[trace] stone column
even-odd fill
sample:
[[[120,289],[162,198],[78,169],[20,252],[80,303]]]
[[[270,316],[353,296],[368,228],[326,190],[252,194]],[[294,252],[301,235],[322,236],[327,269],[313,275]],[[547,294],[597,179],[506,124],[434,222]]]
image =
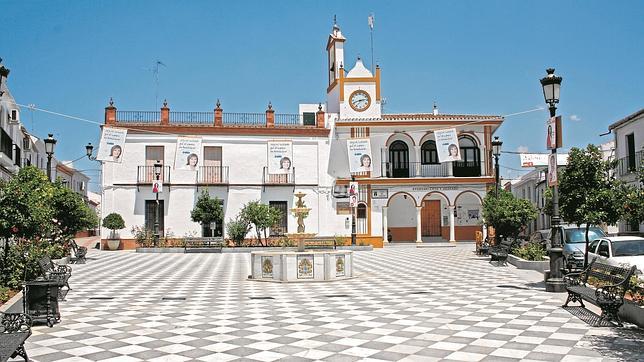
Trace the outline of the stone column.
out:
[[[383,243],[388,243],[388,219],[387,217],[388,207],[384,206],[383,208],[382,206],[382,217],[383,237]]]
[[[421,214],[422,206],[417,206],[416,208],[417,212],[416,216],[417,218],[416,231],[416,242],[418,243],[422,243],[421,224]]]
[[[410,177],[420,177],[421,175],[420,167],[421,159],[421,146],[417,145],[414,148],[416,158],[414,162],[410,164],[410,173],[413,172],[413,174],[410,174]]]
[[[455,206],[451,205],[448,207],[449,213],[449,221],[450,231],[449,242],[455,242],[455,221],[454,216]]]

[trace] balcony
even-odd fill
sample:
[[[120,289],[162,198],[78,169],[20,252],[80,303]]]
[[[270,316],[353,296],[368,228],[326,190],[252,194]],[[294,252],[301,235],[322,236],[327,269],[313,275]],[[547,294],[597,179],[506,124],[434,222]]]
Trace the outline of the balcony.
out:
[[[404,178],[425,177],[429,178],[438,177],[445,177],[449,176],[449,166],[447,163],[437,164],[424,164],[420,162],[384,162],[382,165],[382,172],[389,178]]]
[[[154,172],[154,166],[138,166],[137,175],[137,184],[152,184],[156,180],[156,176]],[[165,183],[170,183],[171,166],[164,166],[163,171],[159,176],[159,180]]]
[[[229,182],[229,166],[200,166],[198,172],[197,183],[201,185],[227,185]]]
[[[295,168],[292,168],[290,172],[282,174],[272,174],[268,172],[268,167],[264,167],[263,172],[263,185],[284,186],[295,185]]]
[[[480,161],[454,161],[453,164],[453,175],[456,177],[477,177],[481,176],[481,165]]]
[[[624,176],[630,173],[635,173],[642,169],[642,165],[644,164],[644,150],[636,152],[633,156],[628,156],[621,158],[617,160],[616,171],[619,176]]]

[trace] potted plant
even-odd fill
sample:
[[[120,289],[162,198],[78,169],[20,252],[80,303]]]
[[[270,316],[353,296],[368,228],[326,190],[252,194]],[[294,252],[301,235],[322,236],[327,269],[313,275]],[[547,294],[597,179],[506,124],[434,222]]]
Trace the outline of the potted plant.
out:
[[[120,244],[120,239],[116,232],[118,230],[125,228],[125,224],[123,219],[121,215],[117,213],[111,213],[104,218],[103,222],[103,226],[111,230],[110,236],[107,240],[107,245],[110,250],[117,250]]]

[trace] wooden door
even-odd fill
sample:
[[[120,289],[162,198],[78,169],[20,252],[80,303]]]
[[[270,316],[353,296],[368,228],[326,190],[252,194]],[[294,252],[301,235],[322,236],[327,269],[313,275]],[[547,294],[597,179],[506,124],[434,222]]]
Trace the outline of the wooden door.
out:
[[[441,236],[441,219],[440,200],[426,200],[422,202],[421,217],[421,234],[428,237],[435,236]]]

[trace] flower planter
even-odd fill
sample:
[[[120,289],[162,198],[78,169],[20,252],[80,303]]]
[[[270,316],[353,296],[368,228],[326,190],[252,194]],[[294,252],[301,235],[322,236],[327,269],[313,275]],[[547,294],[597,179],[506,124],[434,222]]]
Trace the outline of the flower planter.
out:
[[[619,316],[622,320],[636,325],[640,327],[640,328],[644,328],[644,307],[637,304],[626,299],[619,311]]]
[[[550,262],[548,257],[543,261],[528,261],[511,254],[509,254],[507,260],[511,264],[515,266],[516,268],[520,269],[533,270],[538,271],[542,273],[546,270],[549,270],[549,264]]]
[[[23,313],[24,308],[23,307],[23,295],[22,291],[20,291],[4,304],[0,308],[0,312],[11,313]]]
[[[113,251],[118,249],[120,245],[120,239],[107,239],[107,241],[106,241],[108,249]]]

